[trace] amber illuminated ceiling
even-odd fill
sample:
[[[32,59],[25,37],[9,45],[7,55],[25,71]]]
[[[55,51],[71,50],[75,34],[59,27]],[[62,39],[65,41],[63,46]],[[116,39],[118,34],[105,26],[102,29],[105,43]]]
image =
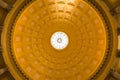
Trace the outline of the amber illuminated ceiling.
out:
[[[21,73],[26,78],[34,80],[85,80],[93,78],[101,68],[101,66],[105,66],[103,64],[106,58],[107,52],[110,46],[108,41],[111,41],[108,35],[109,31],[105,22],[100,13],[89,3],[83,0],[36,0],[32,2],[22,10],[15,20],[15,24],[11,26],[11,29],[7,28],[5,29],[12,32],[10,34],[7,39],[9,39],[11,43],[6,43],[3,45],[9,44],[8,51],[11,50],[11,53],[17,67]],[[65,33],[68,37],[69,41],[66,47],[60,50],[54,48],[54,47],[51,43],[51,39],[52,35],[56,32],[61,32]],[[13,75],[17,75],[12,71],[11,71]],[[13,65],[8,66],[12,68]],[[6,55],[8,56],[7,52]],[[5,34],[7,34],[6,31]]]

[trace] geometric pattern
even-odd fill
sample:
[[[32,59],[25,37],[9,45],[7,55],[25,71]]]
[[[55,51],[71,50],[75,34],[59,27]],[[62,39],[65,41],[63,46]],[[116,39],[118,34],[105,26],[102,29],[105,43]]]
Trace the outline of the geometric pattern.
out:
[[[17,20],[13,31],[13,41],[12,41],[14,52],[15,57],[17,62],[19,66],[25,73],[30,79],[41,80],[85,80],[90,78],[96,71],[100,65],[104,57],[106,46],[106,36],[105,29],[103,23],[101,19],[95,10],[84,1],[80,0],[70,0],[66,1],[62,0],[50,0],[48,1],[39,0],[35,1],[23,11]],[[51,47],[50,40],[51,34],[59,30],[67,33],[70,39],[69,45],[66,49],[61,51],[55,50]]]

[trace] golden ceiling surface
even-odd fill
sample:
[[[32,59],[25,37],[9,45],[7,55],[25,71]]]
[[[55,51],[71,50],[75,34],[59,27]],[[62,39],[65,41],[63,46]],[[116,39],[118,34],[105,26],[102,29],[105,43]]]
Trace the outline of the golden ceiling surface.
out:
[[[11,29],[6,29],[11,32],[11,36],[6,39],[9,39],[10,43],[6,42],[6,44],[10,44],[10,49],[13,59],[13,61],[19,70],[19,74],[22,73],[20,74],[26,78],[24,79],[39,80],[85,80],[92,79],[99,71],[104,64],[107,53],[108,53],[107,50],[109,46],[108,39],[109,39],[108,32],[108,31],[104,22],[97,10],[91,5],[86,1],[82,0],[37,0],[30,2],[20,13],[17,17],[14,24]],[[69,37],[69,41],[67,47],[61,50],[58,50],[54,48],[51,44],[51,37],[55,32],[59,32],[59,31],[63,32]],[[14,75],[14,71],[10,71],[13,73]]]

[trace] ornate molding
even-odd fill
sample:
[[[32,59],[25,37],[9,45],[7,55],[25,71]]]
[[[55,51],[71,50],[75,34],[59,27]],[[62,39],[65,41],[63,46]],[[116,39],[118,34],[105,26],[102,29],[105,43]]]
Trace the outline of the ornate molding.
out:
[[[104,73],[104,71],[109,64],[110,59],[111,61],[111,56],[114,55],[113,50],[114,49],[113,46],[114,48],[113,44],[114,46],[113,40],[113,36],[115,36],[113,32],[113,29],[110,21],[109,20],[109,19],[106,13],[98,2],[94,0],[84,0],[91,5],[98,13],[103,21],[106,29],[107,37],[107,48],[105,54],[106,52],[105,56],[106,55],[100,67],[96,72],[90,79],[91,80],[96,80],[100,75]],[[13,26],[14,26],[17,19],[22,11],[30,4],[35,0],[27,0],[23,1],[21,5],[15,10],[14,16],[12,16],[11,20],[8,25],[9,26],[7,30],[9,31],[6,33],[6,40],[7,38],[6,43],[7,48],[6,46],[7,50],[8,48],[7,52],[9,53],[7,53],[9,56],[11,64],[15,66],[12,66],[16,71],[23,80],[29,80],[28,76],[25,75],[23,71],[22,73],[22,70],[21,70],[16,62],[16,60],[13,53],[12,48],[12,43],[11,45],[12,41],[11,43],[12,37],[12,32],[14,28]]]
[[[105,26],[106,26],[106,30],[108,38],[107,41],[108,45],[107,43],[106,55],[104,59],[102,64],[101,65],[101,66],[98,71],[97,71],[95,75],[92,75],[94,76],[90,79],[92,80],[96,80],[99,76],[99,75],[103,74],[104,70],[105,70],[107,65],[108,65],[110,60],[113,53],[110,52],[112,52],[114,48],[113,47],[114,43],[113,42],[113,35],[114,37],[113,33],[112,29],[113,31],[111,23],[109,20],[108,16],[104,10],[99,3],[95,0],[87,0],[88,3],[90,3],[90,5],[94,7],[101,17],[103,21]]]

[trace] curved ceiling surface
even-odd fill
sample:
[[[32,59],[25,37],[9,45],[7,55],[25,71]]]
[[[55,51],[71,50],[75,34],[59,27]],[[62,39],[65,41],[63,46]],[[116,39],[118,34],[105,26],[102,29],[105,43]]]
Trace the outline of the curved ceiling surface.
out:
[[[104,60],[106,54],[107,47],[108,47],[107,43],[108,37],[107,33],[106,26],[101,18],[99,13],[96,11],[94,7],[93,7],[85,1],[81,0],[35,0],[29,5],[24,9],[16,19],[15,24],[12,29],[11,38],[11,47],[14,58],[17,65],[23,74],[24,73],[27,77],[28,78],[34,80],[86,80],[92,78],[100,68]]]
[[[78,2],[73,0],[65,1],[65,0],[58,2],[53,1],[55,0],[45,1],[39,0],[34,2],[24,10],[18,19],[16,23],[13,35],[13,45],[15,58],[22,69],[31,79],[39,80],[45,78],[50,78],[48,77],[54,78],[52,79],[57,78],[61,80],[62,78],[66,80],[69,78],[74,80],[78,80],[74,78],[78,78],[80,80],[80,78],[84,80],[87,79],[94,73],[101,63],[104,56],[105,51],[106,47],[106,35],[105,31],[104,26],[99,16],[93,8],[89,6],[86,2],[80,0],[79,3],[79,7],[77,4]],[[53,33],[59,31],[61,31],[66,33],[69,37],[69,44],[66,49],[61,50],[61,51],[56,50],[52,47],[50,43],[50,39]]]

